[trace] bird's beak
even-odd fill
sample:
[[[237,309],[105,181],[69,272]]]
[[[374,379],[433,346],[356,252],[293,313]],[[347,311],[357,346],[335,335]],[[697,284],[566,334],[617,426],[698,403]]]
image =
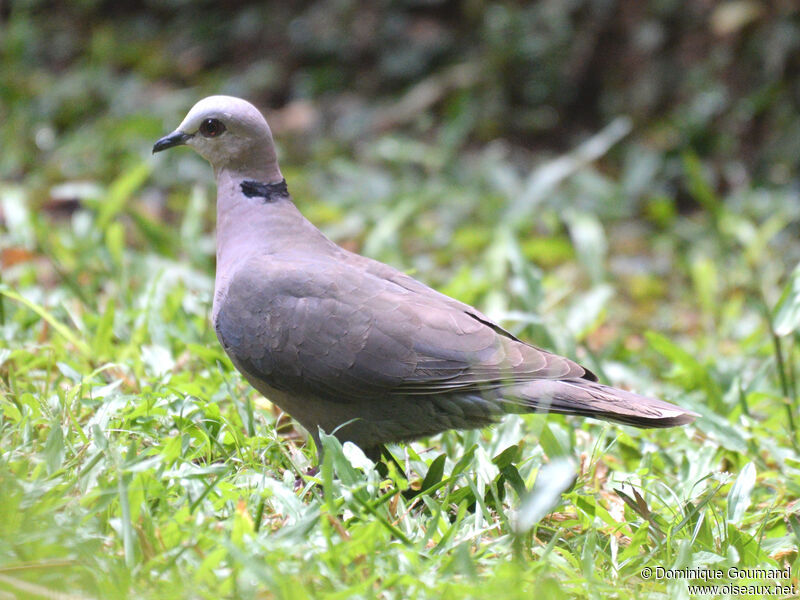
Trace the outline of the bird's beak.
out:
[[[158,140],[154,145],[152,150],[153,154],[172,147],[186,144],[187,141],[193,137],[194,135],[176,131]]]

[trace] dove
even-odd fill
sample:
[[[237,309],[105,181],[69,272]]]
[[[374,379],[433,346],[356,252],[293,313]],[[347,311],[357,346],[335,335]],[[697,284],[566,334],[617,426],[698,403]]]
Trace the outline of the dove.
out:
[[[254,388],[301,424],[320,448],[319,430],[358,445],[373,461],[379,458],[385,444],[410,441],[452,429],[475,429],[495,423],[505,414],[548,412],[582,416],[645,428],[673,427],[690,423],[699,415],[671,403],[601,384],[592,372],[567,358],[526,343],[475,308],[442,294],[393,267],[341,248],[304,217],[294,203],[280,169],[270,127],[259,109],[243,99],[219,95],[202,99],[193,106],[176,130],[155,142],[153,153],[184,145],[193,148],[212,165],[217,186],[216,273],[211,317],[217,337],[235,367]]]

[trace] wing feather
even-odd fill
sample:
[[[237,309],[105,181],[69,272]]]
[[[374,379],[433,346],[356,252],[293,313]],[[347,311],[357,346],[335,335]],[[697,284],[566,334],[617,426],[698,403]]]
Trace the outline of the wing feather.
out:
[[[310,392],[324,399],[342,402],[366,400],[377,397],[439,394],[443,392],[475,392],[542,379],[593,378],[592,374],[572,361],[524,343],[470,307],[437,292],[387,266],[367,260],[367,267],[354,260],[273,256],[249,260],[232,279],[229,292],[220,309],[215,326],[221,342],[238,367],[274,388],[292,393]]]

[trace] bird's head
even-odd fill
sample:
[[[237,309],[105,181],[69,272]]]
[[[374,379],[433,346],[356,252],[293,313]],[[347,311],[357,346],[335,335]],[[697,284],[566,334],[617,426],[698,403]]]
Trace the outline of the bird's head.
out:
[[[202,99],[194,105],[176,130],[158,140],[153,147],[153,154],[178,145],[189,145],[211,163],[215,171],[229,170],[266,181],[279,181],[282,177],[279,170],[271,131],[264,117],[257,108],[245,100],[230,96],[216,95]]]

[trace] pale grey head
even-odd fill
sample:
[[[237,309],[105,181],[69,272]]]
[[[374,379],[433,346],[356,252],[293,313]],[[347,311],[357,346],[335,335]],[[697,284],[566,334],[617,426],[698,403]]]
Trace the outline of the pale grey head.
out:
[[[157,141],[153,148],[154,153],[179,145],[189,145],[210,162],[218,176],[223,171],[265,182],[277,182],[283,179],[279,169],[272,134],[267,122],[259,110],[249,102],[232,96],[216,95],[202,99],[195,104],[175,131]]]

